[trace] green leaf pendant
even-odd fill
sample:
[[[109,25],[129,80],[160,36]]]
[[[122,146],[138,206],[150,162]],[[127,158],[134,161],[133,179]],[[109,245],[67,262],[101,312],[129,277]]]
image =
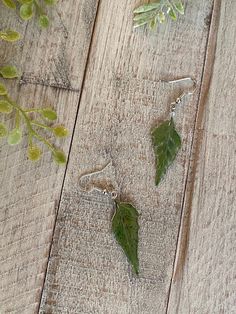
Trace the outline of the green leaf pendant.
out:
[[[170,165],[172,164],[175,159],[178,152],[181,147],[181,139],[175,128],[173,117],[169,120],[164,122],[158,127],[153,130],[151,134],[156,160],[156,178],[155,180],[157,186],[165,174]]]
[[[138,275],[139,271],[138,248],[138,232],[139,228],[138,221],[138,217],[139,215],[137,211],[131,204],[115,201],[116,207],[116,211],[112,220],[112,230],[114,234],[117,241],[122,248],[129,261],[132,266],[134,272]]]

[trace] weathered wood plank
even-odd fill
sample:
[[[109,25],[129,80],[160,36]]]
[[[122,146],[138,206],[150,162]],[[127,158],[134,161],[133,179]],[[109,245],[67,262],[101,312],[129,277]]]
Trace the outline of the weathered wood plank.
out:
[[[235,43],[235,33],[234,26],[236,18],[236,1],[215,1],[214,17],[219,23],[216,49],[214,55],[214,38],[210,38],[209,59],[206,65],[205,75],[203,88],[204,92],[200,104],[200,109],[198,117],[196,137],[192,168],[194,181],[194,188],[186,187],[191,194],[186,203],[186,208],[191,208],[191,214],[189,224],[189,242],[185,265],[181,276],[177,276],[171,290],[168,314],[177,313],[181,314],[196,313],[206,314],[211,313],[236,313],[235,293],[236,289],[235,264],[236,256],[235,247],[236,235],[235,226],[236,216],[235,212],[236,204],[236,171],[236,162],[235,158],[236,144],[236,131],[235,124],[236,114],[234,102],[235,98],[235,91],[233,84],[236,70]],[[213,27],[211,36],[215,36],[215,31]],[[180,241],[184,241],[183,235]]]
[[[51,25],[50,30],[40,30],[36,21],[29,21],[30,25],[26,28],[26,24],[19,19],[17,21],[15,17],[15,12],[7,12],[1,3],[1,28],[14,27],[23,34],[23,44],[15,45],[15,49],[9,49],[9,44],[1,44],[1,50],[0,52],[1,62],[12,62],[13,59],[16,66],[20,64],[23,71],[22,79],[22,83],[28,83],[54,86],[74,90],[80,90],[81,84],[81,78],[84,72],[84,61],[87,56],[88,47],[90,43],[91,32],[97,7],[98,0],[89,1],[81,0],[62,0],[54,9],[48,10],[49,15],[51,19]]]
[[[52,161],[51,154],[45,151],[43,158],[39,163],[33,164],[26,159],[27,138],[24,138],[23,143],[16,147],[8,147],[5,142],[1,142],[0,157],[0,175],[1,179],[0,200],[0,313],[36,313],[38,307],[46,269],[54,224],[55,216],[61,191],[65,168],[58,168]],[[58,121],[69,127],[71,135],[74,126],[82,81],[93,27],[92,22],[95,18],[97,4],[96,0],[84,1],[73,0],[58,2],[57,11],[54,17],[52,27],[47,31],[41,32],[33,24],[29,27],[19,21],[13,24],[15,18],[1,6],[0,16],[1,28],[10,27],[15,27],[25,34],[24,39],[19,45],[1,45],[1,62],[9,62],[13,59],[23,72],[22,85],[17,85],[15,81],[8,84],[15,99],[25,107],[34,105],[39,106],[51,105],[55,107],[59,115]],[[67,153],[70,143],[70,138],[62,144]],[[8,125],[13,126],[14,121],[9,118]],[[42,84],[66,88],[62,89],[48,86],[42,86]],[[60,64],[57,71],[53,68],[55,64]],[[68,36],[64,37],[64,30],[68,30]],[[68,74],[65,82],[64,73]]]
[[[181,19],[175,24],[169,23],[153,33],[142,29],[136,31],[132,31],[132,11],[138,2],[133,0],[107,1],[100,1],[99,10],[87,73],[81,101],[79,118],[76,127],[63,195],[58,217],[40,313],[143,313],[165,313],[174,258],[183,197],[191,147],[193,128],[197,108],[198,92],[193,98],[189,98],[178,112],[176,120],[178,130],[183,138],[183,148],[171,170],[157,189],[154,184],[154,158],[150,137],[150,128],[168,117],[170,103],[178,94],[180,86],[171,87],[157,81],[162,78],[175,78],[189,75],[197,79],[199,88],[203,68],[212,2],[200,0],[189,3],[187,7],[186,18]],[[118,190],[123,200],[130,200],[142,214],[140,218],[140,243],[139,250],[141,271],[139,279],[133,277],[126,260],[111,233],[112,203],[102,195],[95,193],[90,194],[82,191],[79,185],[79,176],[102,166],[111,161],[103,173],[92,178],[104,185],[110,183]]]

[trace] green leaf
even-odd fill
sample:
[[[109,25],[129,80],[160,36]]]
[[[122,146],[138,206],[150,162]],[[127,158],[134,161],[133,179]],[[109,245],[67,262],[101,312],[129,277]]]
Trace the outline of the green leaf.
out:
[[[61,164],[65,164],[66,162],[66,157],[63,151],[59,150],[55,150],[53,153],[53,158],[56,163]]]
[[[157,16],[157,18],[160,24],[164,23],[166,19],[165,14],[161,11],[160,11]]]
[[[57,113],[51,108],[44,108],[41,111],[41,115],[42,113],[43,117],[51,121],[56,120],[57,118]]]
[[[138,232],[139,228],[138,221],[138,213],[136,209],[132,205],[128,203],[122,203],[116,202],[116,211],[114,216],[112,220],[112,229],[116,239],[123,250],[132,266],[135,273],[138,274],[139,270],[138,251]]]
[[[68,131],[63,125],[59,125],[54,127],[53,126],[53,131],[55,136],[58,137],[64,137],[68,136]]]
[[[158,2],[146,4],[140,6],[134,10],[134,14],[142,13],[154,10],[159,8],[160,7],[160,3],[159,2],[161,1],[158,1]]]
[[[20,129],[16,128],[14,129],[9,133],[8,140],[8,144],[11,145],[15,145],[21,142],[22,138],[22,131]]]
[[[153,18],[149,23],[150,30],[151,28],[152,30],[156,28],[157,26],[157,18]]]
[[[155,13],[151,12],[143,12],[145,13],[141,13],[134,16],[133,21],[135,22],[137,21],[150,19],[154,17],[155,15]]]
[[[8,132],[6,126],[2,123],[0,123],[0,138],[3,138],[7,136]]]
[[[178,152],[181,146],[181,139],[175,128],[173,119],[169,120],[171,121],[166,121],[152,131],[152,141],[155,153],[156,159],[156,185],[158,185],[162,178],[165,174],[170,165],[172,164],[175,159]]]
[[[38,22],[39,22],[39,26],[42,28],[47,28],[49,25],[49,20],[47,15],[40,15]]]
[[[26,3],[22,5],[21,4],[20,11],[20,17],[24,20],[28,20],[32,18],[33,14],[33,4],[31,3]]]
[[[21,36],[20,35],[18,32],[11,30],[7,30],[5,31],[1,31],[0,34],[0,39],[1,39],[8,42],[14,42],[20,39]]]
[[[9,79],[16,78],[20,75],[19,74],[16,68],[17,67],[11,66],[2,66],[4,67],[0,67],[0,74],[1,74],[3,78]]]
[[[184,6],[182,3],[182,2],[179,1],[173,4],[178,13],[181,13],[179,14],[184,15],[185,11]]]
[[[139,28],[137,27],[143,26],[149,23],[150,21],[151,20],[144,19],[143,20],[135,21],[133,27],[135,28]]]
[[[173,8],[170,7],[167,12],[167,13],[170,17],[172,20],[176,21],[177,20],[177,16]]]
[[[31,145],[28,149],[28,156],[29,160],[33,161],[37,161],[41,158],[42,152],[40,148],[38,146],[34,145],[32,147]]]
[[[6,85],[4,85],[0,83],[0,96],[4,96],[7,95],[7,90],[5,86]]]
[[[11,113],[13,109],[11,104],[6,100],[0,100],[0,113],[4,113],[7,114]]]
[[[2,0],[3,4],[7,7],[11,9],[16,9],[16,5],[14,1],[12,0]]]

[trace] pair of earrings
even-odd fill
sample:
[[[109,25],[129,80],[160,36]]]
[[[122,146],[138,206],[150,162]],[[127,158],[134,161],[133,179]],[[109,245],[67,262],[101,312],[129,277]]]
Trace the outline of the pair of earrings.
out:
[[[173,102],[171,104],[170,118],[157,127],[152,130],[151,133],[152,142],[156,159],[156,176],[155,183],[158,185],[170,166],[176,158],[177,154],[181,147],[181,138],[176,130],[174,122],[174,118],[177,106],[182,102],[185,97],[194,93],[196,89],[196,81],[189,77],[170,81],[162,81],[160,82],[173,83],[190,80],[192,83],[192,88],[184,92]],[[114,215],[112,219],[112,231],[117,241],[123,250],[130,263],[132,266],[134,273],[138,275],[139,271],[138,246],[138,232],[139,228],[138,219],[139,214],[136,208],[131,204],[118,200],[118,194],[114,191],[103,190],[97,187],[93,187],[89,192],[96,190],[108,196],[113,201],[114,207]],[[106,165],[102,170],[83,175],[80,179],[102,171],[108,166]]]

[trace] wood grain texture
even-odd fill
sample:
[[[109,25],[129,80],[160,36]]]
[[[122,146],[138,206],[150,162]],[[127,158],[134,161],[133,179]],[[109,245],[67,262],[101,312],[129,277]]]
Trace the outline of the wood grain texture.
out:
[[[26,28],[26,23],[20,20],[16,20],[14,11],[7,14],[1,3],[1,28],[6,28],[10,27],[15,28],[20,31],[23,37],[23,42],[13,47],[16,49],[9,49],[9,44],[1,44],[1,63],[13,62],[17,65],[21,64],[23,71],[21,83],[28,83],[59,87],[79,91],[81,86],[81,77],[83,77],[85,60],[87,56],[88,47],[90,43],[91,31],[93,28],[94,19],[96,12],[98,0],[91,0],[87,1],[83,0],[60,0],[59,4],[54,8],[47,11],[51,19],[51,25],[50,30],[41,30],[37,25],[35,20],[29,22],[29,24]]]
[[[15,147],[9,147],[5,142],[1,142],[0,155],[0,175],[1,179],[0,200],[0,314],[11,313],[37,313],[47,264],[55,218],[61,191],[65,167],[59,168],[52,162],[51,154],[45,150],[42,160],[34,165],[26,159],[27,138],[25,135],[23,143]],[[8,86],[11,91],[12,98],[17,100],[22,106],[47,106],[51,105],[56,108],[59,117],[58,122],[63,123],[69,128],[71,135],[74,126],[82,81],[88,53],[93,26],[92,21],[95,17],[97,1],[75,1],[62,1],[58,4],[52,27],[47,31],[42,32],[31,22],[30,28],[18,19],[15,24],[9,24],[16,20],[13,13],[7,14],[1,3],[0,19],[1,23],[0,29],[10,27],[19,29],[24,36],[24,40],[19,45],[1,44],[1,63],[8,63],[13,59],[23,72],[21,84],[16,84],[16,81],[8,82]],[[70,138],[60,144],[68,153]],[[12,128],[14,122],[11,116],[6,123]],[[63,33],[69,29],[74,32],[65,37]],[[57,72],[53,67],[58,63]],[[86,10],[91,18],[87,19]],[[63,73],[68,73],[66,80]],[[42,84],[56,86],[42,86]]]
[[[168,104],[178,96],[181,88],[185,88],[181,83],[174,86],[157,82],[161,79],[191,76],[197,80],[199,88],[202,75],[212,2],[200,0],[187,3],[186,18],[180,18],[176,24],[168,22],[156,32],[149,32],[144,29],[132,31],[132,11],[139,2],[131,0],[109,1],[101,0],[98,15],[80,107],[60,208],[55,231],[40,313],[117,313],[159,314],[165,313],[173,265],[183,197],[192,141],[193,127],[197,109],[198,93],[186,100],[178,112],[176,119],[177,128],[183,139],[183,147],[176,161],[159,187],[155,188],[155,164],[150,135],[150,129],[168,117],[170,108]],[[111,185],[119,192],[123,201],[129,201],[141,212],[139,253],[140,261],[140,277],[136,278],[132,275],[126,259],[111,234],[111,218],[114,210],[110,200],[97,192],[84,192],[81,187],[79,178],[84,173],[99,169],[110,161],[110,163],[102,173],[82,182],[84,187],[92,187],[95,182],[102,186]]]
[[[215,14],[219,20],[219,25],[215,55],[209,50],[209,59],[206,65],[205,76],[209,77],[209,71],[211,76],[209,87],[206,79],[204,90],[208,90],[207,96],[202,99],[200,113],[198,118],[195,145],[197,154],[192,165],[194,172],[194,187],[191,193],[191,199],[186,203],[186,207],[191,207],[189,242],[185,266],[182,277],[177,279],[172,285],[168,310],[168,314],[185,314],[191,313],[195,314],[222,313],[232,314],[236,312],[236,299],[235,295],[236,287],[235,267],[236,253],[235,249],[236,233],[235,223],[236,219],[235,209],[236,205],[236,162],[235,158],[236,148],[236,131],[235,122],[236,116],[235,103],[235,91],[234,84],[236,68],[235,45],[235,29],[231,27],[236,18],[236,3],[232,1],[215,1]]]

